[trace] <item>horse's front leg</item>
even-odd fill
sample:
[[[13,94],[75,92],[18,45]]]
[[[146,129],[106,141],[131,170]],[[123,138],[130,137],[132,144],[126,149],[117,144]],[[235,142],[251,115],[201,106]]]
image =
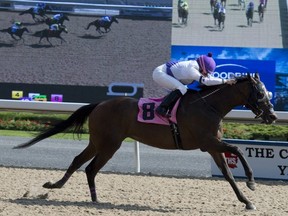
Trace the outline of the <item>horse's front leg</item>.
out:
[[[60,35],[59,37],[61,40],[61,45],[63,42],[67,42],[63,39],[65,38],[62,38]]]
[[[239,201],[245,204],[247,210],[255,210],[256,208],[251,201],[248,200],[240,190],[237,185],[233,176],[228,166],[223,153],[216,152],[212,151],[208,151],[213,158],[215,162],[221,171],[226,180],[229,182],[235,193]]]
[[[17,40],[17,37],[16,39],[12,33],[11,36],[14,40]]]
[[[46,39],[49,43],[52,47],[53,46],[49,39],[48,35],[46,38]]]
[[[235,155],[237,155],[241,162],[245,171],[245,173],[248,179],[247,185],[251,190],[255,190],[255,182],[252,169],[248,163],[241,150],[241,149],[236,146],[232,145],[229,144],[223,141],[219,141],[221,142],[217,145],[215,146],[219,149],[215,150],[222,153],[227,152],[229,152]]]

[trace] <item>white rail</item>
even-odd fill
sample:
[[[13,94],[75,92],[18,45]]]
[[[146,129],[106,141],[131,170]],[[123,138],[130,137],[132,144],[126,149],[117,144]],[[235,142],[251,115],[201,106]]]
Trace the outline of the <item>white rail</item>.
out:
[[[82,106],[87,104],[85,103],[78,103],[56,102],[30,101],[10,100],[6,100],[0,99],[0,110],[13,111],[22,111],[41,112],[64,113],[69,113],[73,112]],[[247,110],[233,110],[225,116],[224,120],[230,121],[245,122],[251,122],[262,121],[254,118],[255,115],[251,111]],[[288,124],[288,112],[280,111],[275,111],[278,117],[277,124]]]

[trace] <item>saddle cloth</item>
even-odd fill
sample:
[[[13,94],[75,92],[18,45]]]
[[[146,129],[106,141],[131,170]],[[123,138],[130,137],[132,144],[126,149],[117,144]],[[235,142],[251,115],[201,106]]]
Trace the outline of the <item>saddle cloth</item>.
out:
[[[138,113],[137,120],[140,122],[146,123],[150,123],[164,125],[170,125],[170,121],[177,124],[176,114],[179,104],[180,99],[178,99],[171,112],[171,117],[167,118],[163,117],[159,115],[155,112],[156,109],[160,104],[164,98],[140,98],[138,104],[139,111]]]

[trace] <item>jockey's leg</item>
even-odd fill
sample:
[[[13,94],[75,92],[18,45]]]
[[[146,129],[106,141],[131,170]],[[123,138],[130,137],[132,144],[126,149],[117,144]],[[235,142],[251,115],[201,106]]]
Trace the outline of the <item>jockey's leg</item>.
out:
[[[157,107],[156,112],[160,115],[164,117],[167,117],[167,113],[170,108],[171,110],[177,101],[182,95],[181,91],[179,89],[175,89],[177,90],[172,91],[169,95],[165,97],[161,104]]]

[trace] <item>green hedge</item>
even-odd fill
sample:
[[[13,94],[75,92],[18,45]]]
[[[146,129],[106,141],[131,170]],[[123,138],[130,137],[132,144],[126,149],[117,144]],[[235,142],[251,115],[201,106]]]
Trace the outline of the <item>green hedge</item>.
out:
[[[44,129],[49,127],[49,126],[67,118],[68,118],[69,114],[48,114],[40,113],[12,112],[0,112],[0,130],[10,130],[33,131],[40,131]],[[233,139],[263,140],[269,140],[288,141],[288,126],[282,125],[247,124],[234,123],[230,123],[224,122],[223,126],[224,132],[224,138]],[[88,127],[85,123],[84,129],[84,133],[88,133]]]

